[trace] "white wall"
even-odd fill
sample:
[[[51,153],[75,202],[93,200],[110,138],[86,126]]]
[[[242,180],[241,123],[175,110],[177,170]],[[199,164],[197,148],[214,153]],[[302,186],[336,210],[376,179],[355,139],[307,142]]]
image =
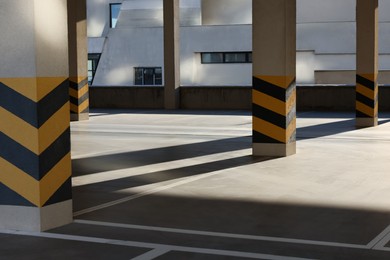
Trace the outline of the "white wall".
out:
[[[251,51],[251,0],[181,0],[182,9],[181,24],[185,26],[181,30],[181,85],[251,85],[251,64],[200,64],[200,52],[225,51]],[[89,47],[92,52],[104,51],[103,52],[94,83],[96,85],[134,85],[134,66],[162,66],[162,0],[123,0],[122,9],[116,29],[109,29],[109,13],[108,6],[109,2],[120,2],[116,0],[88,0],[89,6],[88,15],[88,34],[90,38]],[[356,0],[297,0],[297,83],[315,83],[315,71],[355,70],[356,50],[356,25],[355,20]],[[380,22],[379,61],[381,70],[390,70],[390,0],[379,0]],[[202,22],[204,26],[197,26]]]
[[[252,0],[202,0],[202,25],[217,25],[240,24],[252,24]]]
[[[194,26],[182,27],[181,34],[181,85],[251,85],[251,64],[201,64],[200,59],[200,52],[228,51],[251,51],[251,39],[250,41],[251,30],[251,26],[208,26],[206,27]],[[163,34],[161,26],[152,28],[139,28],[117,29],[111,30],[105,45],[104,51],[101,57],[94,81],[94,85],[102,85],[125,86],[134,85],[134,67],[163,67]],[[242,40],[237,41],[237,37]],[[196,42],[192,39],[198,39]]]

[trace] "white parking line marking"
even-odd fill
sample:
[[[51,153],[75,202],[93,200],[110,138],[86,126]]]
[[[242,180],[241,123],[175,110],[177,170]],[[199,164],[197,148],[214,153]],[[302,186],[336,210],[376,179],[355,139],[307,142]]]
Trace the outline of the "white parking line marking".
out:
[[[46,238],[66,240],[75,241],[105,244],[123,246],[143,248],[148,248],[152,249],[173,251],[193,253],[200,254],[204,254],[224,256],[237,257],[257,259],[278,260],[308,260],[308,258],[304,258],[285,256],[256,253],[237,251],[212,249],[192,247],[179,246],[162,244],[120,240],[108,239],[94,237],[78,236],[74,235],[58,234],[54,233],[17,231],[8,231],[2,230],[0,233],[7,234],[27,236]]]
[[[99,205],[82,210],[73,213],[74,218],[75,217],[92,212],[103,209],[123,203],[142,197],[169,189],[196,181],[226,172],[226,169],[220,170],[203,174],[198,175],[189,177],[185,177],[178,179],[181,180],[167,185],[162,186],[142,192],[120,199]],[[232,169],[242,167],[240,166],[229,168]],[[235,159],[234,157],[230,159]]]
[[[163,255],[169,252],[170,251],[167,247],[166,249],[162,248],[157,248],[159,249],[154,249],[142,255],[138,256],[134,258],[131,259],[134,260],[150,260],[155,259],[155,258]]]
[[[296,244],[313,245],[348,248],[363,249],[369,249],[368,245],[363,245],[343,243],[311,240],[300,239],[286,238],[265,236],[261,236],[240,234],[225,233],[219,232],[214,232],[193,230],[179,229],[158,227],[135,225],[114,223],[94,221],[84,220],[75,220],[74,223],[85,224],[112,227],[143,230],[155,231],[184,234],[208,236],[228,238],[241,239],[253,240],[273,242],[292,243]]]
[[[378,247],[382,247],[388,242],[385,239],[390,232],[390,225],[385,229],[377,236],[367,245],[370,248],[376,248],[378,245]]]

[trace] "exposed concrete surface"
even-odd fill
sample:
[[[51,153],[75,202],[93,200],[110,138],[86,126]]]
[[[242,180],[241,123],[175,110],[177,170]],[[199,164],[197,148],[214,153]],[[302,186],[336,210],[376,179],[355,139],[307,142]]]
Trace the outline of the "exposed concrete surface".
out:
[[[186,86],[180,88],[180,108],[185,109],[220,110],[250,110],[252,107],[252,87],[246,86]],[[92,108],[111,108],[134,109],[162,109],[164,100],[163,87],[139,86],[135,87],[90,87],[90,104]],[[297,87],[297,111],[347,111],[351,112],[355,111],[355,86],[351,85],[303,85]],[[379,111],[390,111],[390,86],[379,86]]]
[[[286,158],[251,157],[251,117],[248,112],[229,111],[106,111],[102,110],[92,113],[89,121],[72,122],[72,150],[75,223],[46,233],[17,233],[0,235],[0,259],[43,259],[51,252],[56,259],[123,259],[187,259],[389,259],[390,221],[390,181],[388,156],[390,152],[390,115],[381,115],[379,127],[356,129],[352,113],[299,113],[297,123],[297,154]]]

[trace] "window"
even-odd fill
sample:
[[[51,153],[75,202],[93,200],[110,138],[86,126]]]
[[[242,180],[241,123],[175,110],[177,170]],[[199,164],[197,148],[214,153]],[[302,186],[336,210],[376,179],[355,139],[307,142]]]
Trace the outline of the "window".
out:
[[[160,67],[137,67],[133,70],[135,70],[135,85],[162,85],[162,68]]]
[[[201,56],[202,62],[203,63],[223,63],[223,53],[202,53],[202,58]]]
[[[100,56],[100,54],[88,54],[88,81],[89,85],[92,85],[93,79],[95,75],[97,67],[99,62]]]
[[[115,28],[119,15],[121,7],[121,3],[112,3],[114,4],[110,4],[110,28]]]
[[[250,52],[210,52],[206,53],[201,53],[201,64],[218,63],[251,63],[252,61],[252,53]]]

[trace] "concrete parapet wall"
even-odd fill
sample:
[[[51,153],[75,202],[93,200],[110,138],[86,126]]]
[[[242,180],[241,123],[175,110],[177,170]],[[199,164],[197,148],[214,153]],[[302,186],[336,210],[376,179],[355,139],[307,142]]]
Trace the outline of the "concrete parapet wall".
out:
[[[251,92],[252,88],[247,86],[216,86],[206,87],[195,86],[191,87],[180,87],[180,94],[181,100],[180,109],[217,109],[251,110]],[[163,87],[90,87],[90,104],[91,108],[114,108],[137,109],[162,109],[164,96],[163,93]],[[297,87],[297,111],[355,111],[355,89],[354,85],[306,85]],[[379,86],[379,111],[390,111],[390,86]]]
[[[110,87],[90,87],[90,108],[112,108],[135,109],[162,109],[164,106],[163,100],[164,96],[164,91],[163,87],[117,87],[114,86]]]
[[[247,110],[251,109],[252,105],[251,96],[251,87],[246,86],[240,87],[229,86],[225,87],[202,87],[198,86],[196,87],[181,87],[180,91],[181,103],[181,108],[186,109],[232,109]]]

